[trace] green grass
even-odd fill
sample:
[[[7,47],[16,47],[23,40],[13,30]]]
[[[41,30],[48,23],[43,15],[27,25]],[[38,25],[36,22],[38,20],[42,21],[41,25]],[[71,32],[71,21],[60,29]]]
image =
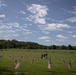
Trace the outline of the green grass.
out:
[[[0,56],[3,55],[2,59],[1,57],[0,60],[0,75],[76,75],[76,62],[75,64],[76,58],[76,51],[74,50],[23,50],[14,49],[10,50],[6,50],[0,51]],[[41,52],[42,53],[46,53],[48,54],[48,58],[51,59],[52,64],[52,68],[50,71],[47,67],[48,63],[48,59],[40,59]],[[16,60],[17,59],[18,61],[21,56],[24,57],[19,61],[21,62],[21,66],[17,69],[15,69],[15,66],[13,60]],[[70,58],[72,65],[72,69],[70,72],[68,69],[68,64]],[[32,59],[35,59],[34,63],[32,65],[31,63]],[[65,60],[65,64],[63,64],[62,60],[64,59]],[[7,56],[11,56],[11,58],[10,58]],[[18,73],[16,72],[22,72],[20,73],[16,74]]]

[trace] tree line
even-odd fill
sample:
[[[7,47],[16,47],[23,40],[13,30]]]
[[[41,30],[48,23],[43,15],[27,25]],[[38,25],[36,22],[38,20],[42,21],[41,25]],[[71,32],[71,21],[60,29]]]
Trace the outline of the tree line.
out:
[[[12,49],[13,48],[18,49],[16,48],[21,49],[48,49],[52,50],[50,49],[59,50],[57,49],[66,50],[76,50],[76,46],[72,46],[69,44],[68,46],[62,45],[63,46],[52,45],[48,46],[44,45],[41,45],[37,43],[33,42],[29,42],[19,41],[14,39],[12,40],[0,40],[0,49]]]

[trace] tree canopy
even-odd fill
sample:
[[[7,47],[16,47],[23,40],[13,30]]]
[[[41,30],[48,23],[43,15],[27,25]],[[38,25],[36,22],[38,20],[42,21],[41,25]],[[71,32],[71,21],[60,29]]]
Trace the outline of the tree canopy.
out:
[[[44,45],[40,45],[40,44],[34,42],[30,42],[18,41],[14,39],[12,40],[0,40],[0,49],[8,49],[12,48],[25,49],[51,49],[49,50],[54,49],[55,50],[59,49],[64,50],[62,49],[71,50],[76,50],[76,46],[72,46],[69,44],[68,46],[62,45],[63,46],[52,45],[48,46]]]

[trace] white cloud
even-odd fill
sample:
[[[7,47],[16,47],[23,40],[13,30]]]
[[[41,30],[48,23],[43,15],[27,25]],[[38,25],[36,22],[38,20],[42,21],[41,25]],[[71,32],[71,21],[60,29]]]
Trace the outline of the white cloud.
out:
[[[33,33],[29,30],[28,30],[26,25],[20,25],[19,23],[15,22],[14,23],[10,22],[12,23],[7,23],[7,25],[13,27],[11,28],[18,32],[21,31],[23,35],[30,34],[31,34]]]
[[[48,8],[46,6],[37,4],[32,4],[29,8],[28,6],[28,10],[35,15],[39,17],[44,17],[48,14],[47,13]]]
[[[70,32],[70,34],[74,32],[72,31],[68,31],[69,34]]]
[[[19,29],[21,28],[19,28],[19,24],[17,22],[11,23],[13,22],[9,23],[0,22],[0,35],[2,35],[2,37],[6,37],[18,36],[18,32],[17,34],[16,29],[20,30]],[[8,35],[9,36],[7,36],[7,35]]]
[[[42,40],[50,39],[50,37],[46,36],[41,36],[43,37],[39,37],[39,39],[44,39]]]
[[[8,26],[8,25],[2,22],[0,24],[0,30],[7,30],[12,28],[12,26]]]
[[[70,12],[72,12],[74,14],[76,14],[76,6],[73,7],[74,10]]]
[[[72,7],[75,9],[73,10],[76,10],[76,6]]]
[[[66,39],[68,38],[64,36],[59,34],[60,35],[55,36],[58,38],[62,39]]]
[[[27,14],[22,10],[18,13],[25,14]]]
[[[27,25],[24,24],[22,25],[19,24],[18,22],[8,22],[8,23],[0,22],[0,34],[1,35],[0,38],[3,38],[3,39],[12,39],[12,38],[15,38],[21,35],[25,35],[28,34],[29,35],[29,34],[32,34],[32,31],[29,30],[27,27]],[[20,34],[21,32],[22,34]],[[20,33],[19,32],[20,32]],[[20,35],[19,35],[20,34]]]
[[[32,32],[25,32],[25,34],[32,34]]]
[[[62,28],[69,28],[71,27],[67,24],[62,24],[54,23],[50,23],[52,24],[48,24],[41,29],[51,31],[58,30],[62,30]]]
[[[76,35],[71,36],[74,38],[76,38]]]
[[[57,28],[69,28],[71,27],[67,24],[57,24]]]
[[[29,18],[32,19],[33,22],[41,24],[45,24],[46,23],[45,18],[46,14],[47,16],[47,12],[48,8],[44,5],[34,4],[30,5],[32,6],[28,6],[27,10],[31,12],[31,16],[30,14]]]
[[[39,37],[38,39],[43,40],[46,42],[50,42],[53,43],[53,41],[49,39],[51,38],[48,36],[41,36],[43,37]]]
[[[72,22],[76,22],[76,17],[72,17],[72,18],[67,19],[67,21]]]
[[[32,34],[32,31],[28,30],[25,30],[23,33],[23,35],[30,34]]]
[[[35,22],[37,23],[44,24],[46,23],[45,19],[43,18],[36,18]]]
[[[14,27],[18,27],[19,28],[20,27],[19,23],[15,22],[14,25]]]
[[[8,6],[2,1],[4,0],[0,0],[0,8]]]
[[[19,34],[14,34],[11,36],[19,36]]]
[[[20,27],[19,23],[15,22],[6,23],[8,24],[6,25],[10,26],[18,28]]]
[[[15,33],[15,31],[11,29],[12,30],[7,30],[9,29],[5,30],[2,30],[3,33],[7,33],[12,34],[10,33]]]
[[[48,39],[44,40],[47,42],[52,42],[50,43],[54,42]]]
[[[42,33],[49,34],[51,32],[47,31],[42,31]]]
[[[57,39],[57,41],[62,42],[66,42],[68,40],[64,39]]]
[[[1,24],[0,29],[6,30],[4,29],[11,29],[12,27],[11,26],[7,26],[3,25],[3,27]]]
[[[0,30],[0,36],[1,34],[0,38],[5,39],[11,39],[20,35],[13,30],[4,29],[6,30],[4,30]]]
[[[0,34],[7,34],[9,34],[7,33],[12,34],[16,32],[14,30],[10,30],[6,29],[8,30],[0,30]],[[4,35],[2,35],[2,36],[3,36]]]
[[[69,11],[66,10],[67,12],[72,14],[76,14],[76,6],[73,6],[73,9]]]
[[[5,18],[5,15],[0,15],[0,18]]]
[[[61,9],[64,11],[68,13],[73,14],[75,15],[76,13],[76,6],[74,6],[73,5],[72,10]]]

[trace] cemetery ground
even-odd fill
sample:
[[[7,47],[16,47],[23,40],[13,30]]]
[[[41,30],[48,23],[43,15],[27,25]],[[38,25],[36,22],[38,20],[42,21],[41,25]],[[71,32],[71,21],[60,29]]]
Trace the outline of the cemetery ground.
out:
[[[9,49],[5,50],[0,50],[0,75],[76,75],[76,51],[74,50],[35,50],[27,49],[29,50],[23,49]],[[48,69],[48,60],[52,61],[51,62],[51,69]],[[47,57],[43,57],[41,60],[41,54],[44,54],[47,53]],[[68,67],[69,62],[71,63],[71,66],[70,71]],[[20,63],[18,67],[16,69],[15,67],[17,66],[18,62]]]

